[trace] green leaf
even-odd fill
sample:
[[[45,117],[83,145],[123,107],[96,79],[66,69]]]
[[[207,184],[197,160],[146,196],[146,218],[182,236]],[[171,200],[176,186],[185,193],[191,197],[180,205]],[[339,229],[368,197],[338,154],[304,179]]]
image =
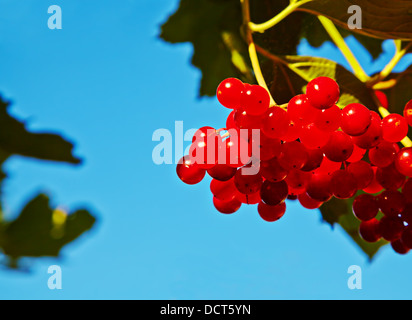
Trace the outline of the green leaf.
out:
[[[351,30],[354,32],[382,39],[412,39],[412,1],[396,0],[389,1],[385,0],[375,0],[372,2],[369,0],[358,0],[355,2],[347,0],[314,0],[301,6],[298,10],[308,12],[315,15],[323,15],[331,19],[339,26],[349,30],[348,24],[348,20],[353,14],[348,12],[348,8],[352,5],[356,4],[361,9],[362,17],[362,28]]]
[[[336,224],[340,225],[342,228],[358,246],[369,258],[371,260],[379,250],[384,245],[388,244],[388,242],[382,239],[374,243],[367,242],[361,238],[358,231],[359,229],[360,221],[353,216],[352,210],[353,198],[346,200],[338,199],[333,197],[332,199],[322,205],[320,209],[323,219],[333,227]]]
[[[51,208],[48,196],[40,194],[27,203],[27,204],[16,219],[10,222],[3,222],[0,234],[0,247],[6,255],[16,260],[22,257],[38,257],[45,256],[58,257],[63,246],[73,241],[92,228],[95,222],[95,218],[86,210],[78,210],[69,214],[60,209]]]
[[[296,56],[284,56],[272,59],[271,68],[267,65],[264,69],[263,73],[267,82],[272,95],[276,102],[280,104],[286,103],[295,95],[299,93],[304,93],[306,84],[311,80],[320,76],[326,76],[334,79],[338,82],[341,92],[341,96],[338,104],[344,106],[350,103],[357,102],[363,104],[372,110],[378,110],[378,106],[373,98],[373,91],[358,79],[350,72],[335,62],[327,59],[314,57]],[[285,84],[288,84],[288,90],[284,89]],[[284,71],[286,66],[290,71]]]
[[[0,150],[11,155],[14,154],[45,160],[65,162],[75,164],[79,164],[82,160],[72,155],[73,144],[64,139],[60,135],[49,133],[32,133],[27,130],[24,123],[22,123],[12,117],[8,112],[9,103],[4,101],[0,96]]]

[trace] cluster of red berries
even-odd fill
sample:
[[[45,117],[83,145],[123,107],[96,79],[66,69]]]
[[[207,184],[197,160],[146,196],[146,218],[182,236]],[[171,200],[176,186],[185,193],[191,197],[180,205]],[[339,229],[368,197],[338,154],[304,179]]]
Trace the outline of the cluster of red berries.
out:
[[[217,130],[211,127],[202,127],[194,134],[189,154],[183,157],[177,166],[177,174],[182,181],[188,184],[197,184],[208,173],[212,179],[210,185],[214,206],[219,212],[227,214],[234,213],[244,204],[256,204],[259,215],[266,221],[276,221],[286,213],[286,199],[297,199],[304,208],[316,209],[333,197],[344,199],[355,197],[353,204],[353,214],[361,221],[359,234],[365,241],[374,242],[382,238],[390,242],[397,253],[407,253],[412,247],[412,180],[408,179],[412,174],[412,147],[401,147],[397,144],[405,138],[412,123],[412,101],[406,105],[404,115],[390,114],[383,118],[360,103],[350,103],[342,109],[336,105],[340,96],[339,86],[332,78],[318,77],[308,83],[305,94],[295,95],[286,106],[270,106],[271,98],[266,89],[258,85],[251,85],[234,78],[223,80],[217,90],[217,99],[223,106],[232,110],[227,119],[225,128]]]

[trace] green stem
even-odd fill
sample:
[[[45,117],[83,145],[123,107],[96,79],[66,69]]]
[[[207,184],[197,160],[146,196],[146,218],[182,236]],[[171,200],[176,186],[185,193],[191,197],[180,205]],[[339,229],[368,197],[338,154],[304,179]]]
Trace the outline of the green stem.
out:
[[[267,21],[263,23],[259,24],[254,24],[253,22],[249,22],[248,24],[249,28],[252,32],[258,32],[262,33],[268,29],[274,26],[280,22],[302,5],[309,2],[314,0],[304,0],[300,1],[291,1],[289,5],[282,11],[274,17]]]
[[[318,16],[319,20],[335,44],[341,52],[353,70],[354,74],[363,82],[369,81],[369,77],[363,69],[341,35],[331,20],[323,16]]]
[[[402,58],[411,46],[412,42],[410,42],[404,49],[400,50],[400,48],[399,44],[395,43],[396,48],[396,52],[392,59],[390,61],[384,68],[380,73],[379,76],[378,80],[381,81],[387,77]]]

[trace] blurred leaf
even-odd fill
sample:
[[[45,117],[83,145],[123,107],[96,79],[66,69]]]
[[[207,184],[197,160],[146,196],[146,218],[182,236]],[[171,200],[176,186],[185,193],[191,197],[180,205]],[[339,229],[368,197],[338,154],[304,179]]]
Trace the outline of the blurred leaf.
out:
[[[49,198],[43,194],[39,194],[27,204],[16,219],[10,222],[3,222],[2,231],[0,237],[0,246],[5,254],[16,260],[21,257],[33,257],[48,256],[57,257],[63,246],[76,239],[85,232],[91,229],[95,222],[95,218],[86,210],[79,210],[69,214],[66,213],[60,209],[54,209],[50,207]]]
[[[301,6],[298,10],[308,12],[315,15],[323,15],[329,18],[342,28],[349,29],[348,24],[348,19],[353,15],[347,11],[349,7],[355,4],[361,8],[362,16],[362,28],[351,30],[354,32],[382,39],[412,39],[412,2],[403,0],[394,0],[390,1],[384,0],[375,0],[372,2],[369,0],[358,0],[354,4],[354,1],[344,0],[339,1],[333,0],[314,0]]]
[[[58,135],[50,133],[32,133],[27,130],[24,123],[22,123],[12,117],[8,112],[9,103],[5,102],[0,96],[0,148],[4,153],[21,155],[23,156],[36,158],[44,160],[57,161],[65,162],[74,164],[78,164],[82,161],[72,155],[73,144],[65,140]]]
[[[333,197],[332,199],[322,205],[320,209],[322,216],[324,221],[328,223],[333,227],[335,224],[339,224],[343,229],[359,247],[369,257],[370,261],[382,246],[387,244],[388,242],[382,239],[374,243],[367,242],[361,238],[358,231],[359,229],[360,222],[353,214],[352,210],[353,198],[346,200],[338,199]]]

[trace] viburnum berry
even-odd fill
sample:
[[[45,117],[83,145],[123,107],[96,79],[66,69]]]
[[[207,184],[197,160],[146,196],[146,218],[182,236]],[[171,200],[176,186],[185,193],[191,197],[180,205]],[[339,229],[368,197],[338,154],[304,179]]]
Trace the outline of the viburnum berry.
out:
[[[260,189],[258,192],[250,194],[246,194],[238,192],[236,193],[235,197],[242,203],[250,205],[254,204],[258,204],[261,200],[260,193]]]
[[[302,126],[299,122],[292,120],[290,120],[288,125],[288,129],[284,135],[280,137],[282,141],[289,142],[294,141],[298,139],[301,135],[302,130]]]
[[[298,195],[298,200],[299,202],[304,208],[309,209],[316,209],[320,207],[323,203],[322,201],[319,201],[312,198],[305,192],[303,193]]]
[[[402,174],[406,176],[411,177],[412,175],[412,147],[405,147],[400,150],[397,154],[395,160],[395,165],[397,170]]]
[[[354,145],[351,137],[342,131],[336,131],[331,133],[328,141],[322,149],[326,157],[332,161],[339,162],[345,161],[351,156],[354,148]]]
[[[301,131],[300,138],[300,142],[304,144],[308,149],[312,149],[321,148],[326,145],[328,141],[330,136],[329,132],[327,132],[323,131],[316,127],[314,123],[312,123],[303,126]]]
[[[280,154],[278,158],[280,165],[284,168],[288,170],[295,169],[301,169],[305,164],[308,158],[308,153],[306,147],[301,143],[297,141],[286,142],[286,143],[282,144]]]
[[[264,203],[268,205],[277,205],[284,201],[287,198],[288,194],[288,186],[286,182],[284,180],[279,182],[271,182],[267,180],[262,183],[260,192],[261,198]]]
[[[369,127],[366,132],[359,136],[354,136],[353,139],[354,143],[359,147],[363,149],[369,149],[374,147],[378,145],[382,139],[382,128],[381,119],[379,115],[375,112],[374,111],[370,111],[372,117],[371,120]]]
[[[379,207],[378,202],[375,196],[368,194],[361,194],[355,198],[352,208],[355,217],[362,221],[367,221],[372,219],[375,218],[379,211]]]
[[[213,203],[216,209],[221,213],[227,214],[231,214],[237,211],[238,211],[242,204],[238,199],[234,198],[228,201],[223,201],[215,197],[213,197]]]
[[[244,89],[244,85],[242,81],[238,79],[234,78],[229,78],[222,81],[219,85],[217,89],[216,95],[218,100],[224,107],[232,109],[236,109],[240,107],[241,100]]]
[[[236,196],[237,190],[237,189],[234,182],[234,178],[230,178],[232,179],[225,181],[221,181],[214,179],[211,180],[210,184],[210,188],[211,192],[215,197],[224,202],[230,201],[231,200]]]
[[[178,176],[184,183],[189,184],[191,185],[196,184],[203,180],[205,176],[206,172],[206,170],[199,167],[199,165],[194,162],[189,156],[183,156],[179,161],[176,167],[176,171]]]
[[[351,103],[346,106],[342,111],[342,115],[341,128],[346,134],[353,136],[357,136],[361,135],[366,132],[371,123],[371,114],[369,109],[363,105],[359,103]]]
[[[305,172],[301,170],[295,169],[291,169],[293,170],[290,170],[285,180],[288,185],[289,188],[297,189],[301,189],[305,190],[307,185],[311,178],[312,174],[313,173],[307,172]]]
[[[331,189],[331,176],[327,174],[314,173],[311,178],[311,179],[308,183],[306,191],[309,197],[313,199],[318,201],[325,202],[329,200],[332,196],[333,195]]]
[[[410,127],[411,125],[412,127],[412,100],[411,100],[407,102],[404,108],[403,114],[405,119],[406,119]]]
[[[405,182],[406,178],[403,174],[398,171],[393,164],[383,168],[377,168],[376,173],[376,179],[379,184],[384,188],[387,189],[396,190],[402,187]]]
[[[245,84],[243,92],[241,96],[241,108],[251,115],[260,115],[264,113],[269,107],[270,101],[270,95],[266,89],[259,85],[253,85]]]
[[[232,110],[228,116],[226,122],[226,129],[233,129],[237,128],[236,124],[234,120],[234,115],[236,110]]]
[[[260,166],[260,173],[264,179],[265,179],[271,182],[277,182],[281,181],[285,179],[289,171],[289,170],[284,169],[280,164],[278,160],[279,159],[275,157],[271,159],[266,161],[261,161]]]
[[[386,240],[388,241],[392,241],[396,240],[400,238],[405,227],[402,221],[399,217],[387,216],[383,216],[379,221],[378,227],[378,231],[381,236]]]
[[[342,111],[337,105],[333,105],[333,106],[327,109],[324,109],[319,112],[318,111],[315,115],[316,117],[314,121],[315,126],[319,129],[323,131],[330,132],[332,132],[336,130],[341,126],[342,118]]]
[[[327,77],[317,77],[309,82],[306,88],[306,94],[311,105],[318,109],[326,109],[330,108],[338,102],[340,93],[339,86],[336,81],[331,78]]]
[[[236,109],[234,113],[234,122],[237,128],[242,129],[260,129],[263,118],[262,115],[253,115],[251,114],[247,111],[243,109]]]
[[[351,173],[355,178],[357,183],[357,189],[361,190],[364,189],[369,186],[372,182],[374,178],[374,171],[371,166],[368,162],[361,160],[360,161],[351,163],[347,166],[347,171]]]
[[[390,114],[382,119],[382,136],[384,140],[395,143],[400,141],[405,138],[408,132],[408,124],[405,118],[398,114]]]
[[[314,170],[320,167],[324,158],[323,152],[319,149],[307,149],[308,158],[307,159],[304,166],[300,169],[303,171],[309,172]]]
[[[330,187],[333,194],[336,198],[343,199],[348,199],[354,196],[357,191],[357,181],[352,173],[346,170],[336,170],[331,176]]]
[[[359,226],[359,234],[361,238],[368,242],[372,242],[370,243],[376,242],[381,239],[381,235],[379,229],[379,222],[380,221],[375,218],[373,218],[367,221],[362,221]]]
[[[290,119],[303,125],[309,124],[313,122],[319,110],[315,108],[310,104],[306,95],[304,94],[300,94],[293,97],[289,102],[287,108],[287,112],[290,117]]]
[[[234,181],[235,185],[239,192],[246,194],[252,194],[258,192],[263,182],[263,180],[260,174],[258,173],[254,175],[250,175],[246,174],[243,173],[242,169],[238,169],[234,177]]]
[[[229,166],[225,164],[216,164],[216,165],[209,169],[207,169],[207,173],[213,178],[220,181],[225,181],[229,180],[234,176],[237,171],[238,170],[234,167]]]
[[[262,121],[261,128],[264,134],[270,138],[280,138],[284,136],[287,132],[289,127],[290,118],[287,112],[283,109],[279,107],[272,107],[267,110],[264,115]]]
[[[352,154],[346,161],[347,162],[351,162],[349,163],[356,162],[362,160],[367,151],[366,149],[363,149],[359,147],[355,144],[354,143],[354,148]]]
[[[320,166],[316,170],[315,168],[314,173],[325,174],[331,175],[334,172],[342,167],[342,162],[337,162],[329,160],[328,158],[324,156]]]
[[[282,202],[276,205],[269,205],[261,201],[258,205],[258,209],[257,209],[259,214],[262,219],[268,222],[273,222],[278,220],[285,214],[286,210],[286,203]]]
[[[408,179],[404,184],[402,188],[402,192],[404,196],[407,203],[412,203],[412,179],[410,178],[408,178]]]
[[[406,246],[402,239],[398,239],[391,242],[391,246],[394,251],[400,254],[405,254],[409,252],[410,250],[410,248]]]
[[[401,240],[405,246],[409,248],[410,249],[412,249],[412,225],[409,225],[404,228],[404,229],[401,236]]]
[[[385,93],[379,90],[374,90],[374,92],[382,106],[383,107],[386,109],[388,109],[388,105],[389,106],[387,97]]]
[[[385,215],[390,216],[399,216],[404,209],[406,205],[406,201],[402,193],[396,190],[384,190],[378,197],[378,202],[380,209]]]
[[[369,159],[372,164],[382,168],[390,165],[395,160],[396,156],[396,149],[393,143],[385,141],[381,141],[377,146],[369,150]]]
[[[365,188],[364,187],[363,191],[370,194],[374,194],[379,192],[382,191],[383,188],[379,183],[376,178],[376,173],[378,168],[376,166],[372,166],[372,170],[374,171],[374,176],[371,183]]]

